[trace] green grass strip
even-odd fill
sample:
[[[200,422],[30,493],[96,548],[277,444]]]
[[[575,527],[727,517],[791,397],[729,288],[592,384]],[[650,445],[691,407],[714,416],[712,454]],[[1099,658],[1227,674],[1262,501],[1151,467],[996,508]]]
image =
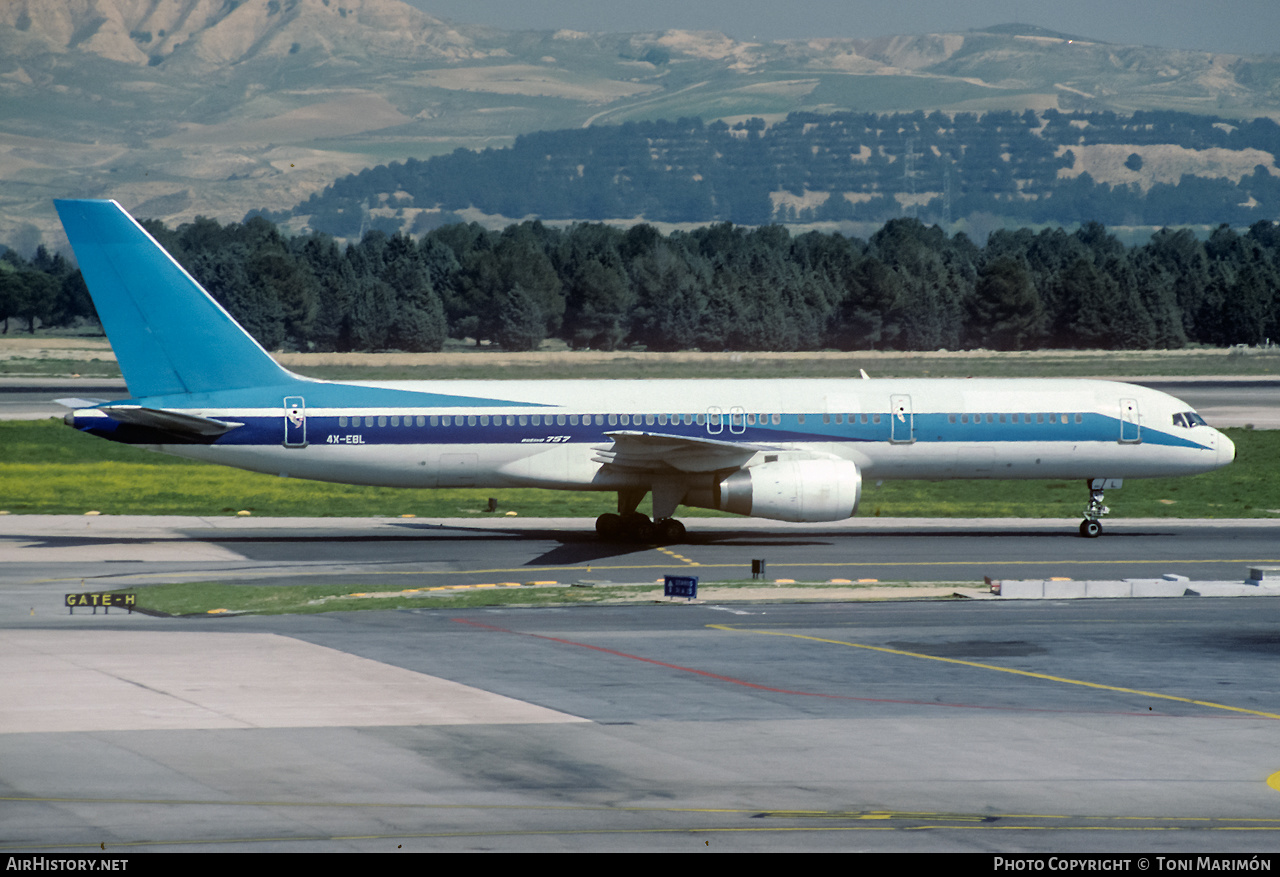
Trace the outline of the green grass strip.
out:
[[[168,583],[121,589],[117,593],[136,593],[139,607],[146,611],[180,617],[212,617],[245,614],[266,615],[417,608],[454,610],[498,606],[520,606],[525,607],[579,605],[626,601],[673,603],[685,602],[663,597],[661,584],[618,585],[602,583],[584,587],[567,584],[550,586],[448,585],[437,584],[394,590],[353,583],[296,586],[265,583],[257,585],[205,582]],[[831,590],[909,588],[913,582],[879,582],[872,584],[815,583],[782,584],[787,589],[802,588],[818,600]],[[701,581],[699,587],[734,590],[771,588],[775,583],[767,581],[738,580],[721,582]],[[929,588],[949,584],[931,582]],[[973,588],[977,584],[969,582],[960,585]]]

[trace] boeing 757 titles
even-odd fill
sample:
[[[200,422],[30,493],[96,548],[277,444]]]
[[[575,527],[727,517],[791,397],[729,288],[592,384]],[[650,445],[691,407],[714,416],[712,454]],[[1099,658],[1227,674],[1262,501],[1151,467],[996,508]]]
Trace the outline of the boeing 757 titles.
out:
[[[339,382],[304,378],[282,367],[115,201],[58,200],[60,216],[126,381],[130,398],[98,404],[77,399],[65,423],[92,435],[177,455],[277,475],[343,483],[403,487],[525,487],[617,493],[617,512],[599,516],[595,528],[606,539],[677,542],[686,530],[674,516],[681,505],[791,522],[835,521],[855,515],[864,479],[1081,479],[1090,492],[1079,533],[1099,536],[1105,489],[1129,478],[1185,475],[1218,469],[1234,460],[1234,444],[1184,403],[1162,392],[1111,381],[1020,379],[656,380]],[[653,519],[636,510],[646,494],[652,494]]]

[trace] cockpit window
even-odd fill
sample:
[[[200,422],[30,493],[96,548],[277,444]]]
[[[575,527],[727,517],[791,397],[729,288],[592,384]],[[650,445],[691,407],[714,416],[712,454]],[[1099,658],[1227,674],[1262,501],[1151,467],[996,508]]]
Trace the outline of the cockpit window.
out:
[[[1172,416],[1173,425],[1185,428],[1191,428],[1197,426],[1207,426],[1206,422],[1200,415],[1195,412],[1187,412],[1177,413]]]

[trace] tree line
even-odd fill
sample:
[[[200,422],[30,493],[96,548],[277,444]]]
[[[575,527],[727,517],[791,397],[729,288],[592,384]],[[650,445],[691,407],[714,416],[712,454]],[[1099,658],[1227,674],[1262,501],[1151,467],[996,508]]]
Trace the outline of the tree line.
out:
[[[980,247],[968,237],[904,217],[889,221],[867,240],[819,231],[793,235],[783,226],[744,227],[723,223],[667,234],[646,223],[625,229],[583,222],[562,229],[529,221],[494,232],[474,223],[444,225],[418,237],[374,230],[345,245],[322,233],[288,236],[262,216],[224,225],[203,217],[172,230],[156,220],[143,225],[266,349],[438,351],[449,337],[529,351],[551,337],[580,349],[882,350],[1080,348],[1137,349],[1260,343],[1280,336],[1280,225],[1259,221],[1242,232],[1222,224],[1203,241],[1189,230],[1162,229],[1141,246],[1127,247],[1097,222],[1069,232],[1062,229],[997,231]],[[10,250],[0,257],[0,319],[21,318],[30,329],[93,317],[83,282],[67,260],[40,250],[29,263]]]

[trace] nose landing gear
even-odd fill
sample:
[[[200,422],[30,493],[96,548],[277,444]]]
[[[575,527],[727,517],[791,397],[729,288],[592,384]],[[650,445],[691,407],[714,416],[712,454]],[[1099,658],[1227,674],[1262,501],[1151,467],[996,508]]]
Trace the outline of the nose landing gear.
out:
[[[1102,533],[1102,525],[1098,520],[1087,519],[1082,521],[1079,527],[1079,532],[1082,537],[1089,538],[1096,538]]]
[[[1096,538],[1102,533],[1101,517],[1109,513],[1110,509],[1103,504],[1104,494],[1102,486],[1103,480],[1089,480],[1090,499],[1084,513],[1084,518],[1079,527],[1079,532],[1082,537],[1089,538]]]

